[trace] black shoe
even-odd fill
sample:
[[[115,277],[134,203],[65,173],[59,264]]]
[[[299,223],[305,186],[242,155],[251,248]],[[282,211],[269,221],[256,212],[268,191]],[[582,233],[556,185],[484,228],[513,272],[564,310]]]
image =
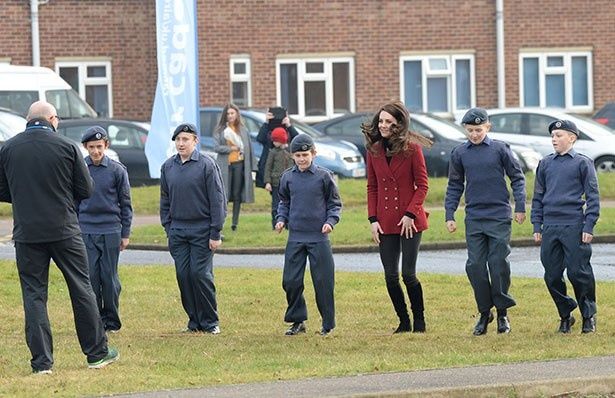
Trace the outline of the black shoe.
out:
[[[595,315],[593,315],[589,318],[583,318],[582,331],[582,333],[592,333],[596,331],[596,319]]]
[[[507,316],[500,316],[498,317],[497,318],[497,333],[501,334],[505,334],[510,333],[511,330],[510,323]]]
[[[333,329],[328,329],[323,327],[319,332],[320,336],[327,336],[331,333]]]
[[[395,334],[411,332],[412,330],[412,328],[409,320],[407,321],[401,321],[399,325],[395,331],[393,333]]]
[[[565,334],[570,333],[571,329],[571,327],[575,324],[575,320],[574,316],[570,315],[569,316],[565,318],[561,318],[559,327],[558,332],[561,333]]]
[[[237,230],[237,226],[236,225],[232,225],[231,228],[232,231],[236,231]]]
[[[493,313],[494,312],[490,311],[489,312],[481,313],[480,317],[474,328],[473,335],[478,336],[483,335],[487,333],[488,324],[492,322],[494,319]]]
[[[298,334],[307,332],[306,331],[305,323],[301,322],[294,322],[290,327],[285,333],[285,335],[290,336],[298,335]]]
[[[425,333],[426,331],[426,324],[424,319],[416,319],[415,317],[414,322],[414,326],[413,333]]]

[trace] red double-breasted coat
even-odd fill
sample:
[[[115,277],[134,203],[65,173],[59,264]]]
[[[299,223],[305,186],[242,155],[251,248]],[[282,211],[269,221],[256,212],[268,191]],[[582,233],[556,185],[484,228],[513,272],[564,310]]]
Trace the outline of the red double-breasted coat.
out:
[[[407,211],[417,216],[414,221],[418,232],[428,229],[428,213],[424,210],[423,205],[428,189],[428,180],[424,157],[421,148],[418,144],[410,144],[409,149],[392,157],[389,165],[381,143],[376,143],[376,154],[367,153],[367,190],[368,212],[369,217],[375,216],[385,234],[398,234],[402,231],[398,224]]]

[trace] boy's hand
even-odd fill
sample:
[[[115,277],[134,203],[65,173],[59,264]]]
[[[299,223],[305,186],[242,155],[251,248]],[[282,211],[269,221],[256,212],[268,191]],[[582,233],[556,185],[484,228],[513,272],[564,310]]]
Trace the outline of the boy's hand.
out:
[[[416,227],[413,219],[405,215],[404,215],[400,221],[397,225],[402,227],[401,228],[400,236],[404,236],[405,234],[406,239],[411,238],[413,237],[414,233],[414,232],[418,232],[417,227]]]
[[[333,228],[330,224],[326,223],[325,223],[322,228],[321,231],[323,234],[327,234],[331,232],[332,232]]]
[[[372,238],[375,243],[379,244],[380,242],[379,235],[384,233],[378,221],[374,221],[376,222],[371,223],[371,228]]]
[[[591,242],[593,238],[593,235],[589,233],[583,232],[582,235],[582,242],[586,244],[592,243]]]
[[[536,243],[540,243],[542,240],[542,234],[540,233],[535,233],[533,234],[534,240]]]
[[[219,247],[221,246],[222,242],[222,240],[214,240],[210,239],[209,242],[209,246],[210,250],[214,251]]]
[[[281,233],[284,228],[285,224],[285,223],[280,221],[275,224],[275,230],[277,233]]]
[[[125,250],[129,243],[129,238],[122,238],[120,244],[120,251],[121,251]]]
[[[514,215],[515,221],[519,224],[523,224],[524,220],[525,222],[526,217],[525,213],[515,213]]]
[[[446,220],[446,225],[448,232],[452,233],[455,232],[457,228],[456,223],[455,221],[451,220],[447,221]]]
[[[266,183],[264,188],[269,192],[272,192],[272,187],[270,183]]]

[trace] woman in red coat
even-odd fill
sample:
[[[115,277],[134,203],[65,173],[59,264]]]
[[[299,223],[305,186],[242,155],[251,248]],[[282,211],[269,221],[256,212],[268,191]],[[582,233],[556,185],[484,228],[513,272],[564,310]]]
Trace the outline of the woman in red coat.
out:
[[[399,258],[402,253],[401,273],[408,292],[414,321],[414,332],[425,332],[424,306],[422,286],[416,276],[416,263],[422,232],[428,228],[427,215],[423,207],[428,188],[427,172],[421,146],[431,146],[431,141],[419,135],[409,131],[410,116],[402,101],[393,101],[381,107],[371,121],[363,124],[362,129],[366,141],[367,155],[367,185],[368,213],[373,240],[379,244],[379,251],[384,270],[387,290],[400,321],[399,325],[394,333],[411,332],[412,328],[404,294],[399,281]]]

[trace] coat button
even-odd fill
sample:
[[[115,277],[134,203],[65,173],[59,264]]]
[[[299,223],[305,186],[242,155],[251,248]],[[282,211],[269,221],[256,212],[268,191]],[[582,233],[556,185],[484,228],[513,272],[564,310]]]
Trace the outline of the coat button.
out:
[[[394,200],[397,200],[399,198],[395,197]]]
[[[398,210],[398,208],[399,207],[395,206],[395,210]]]
[[[386,187],[383,189],[386,191],[389,189]]]
[[[385,197],[385,200],[388,200],[388,197]]]
[[[385,210],[388,210],[388,206],[385,206]]]

